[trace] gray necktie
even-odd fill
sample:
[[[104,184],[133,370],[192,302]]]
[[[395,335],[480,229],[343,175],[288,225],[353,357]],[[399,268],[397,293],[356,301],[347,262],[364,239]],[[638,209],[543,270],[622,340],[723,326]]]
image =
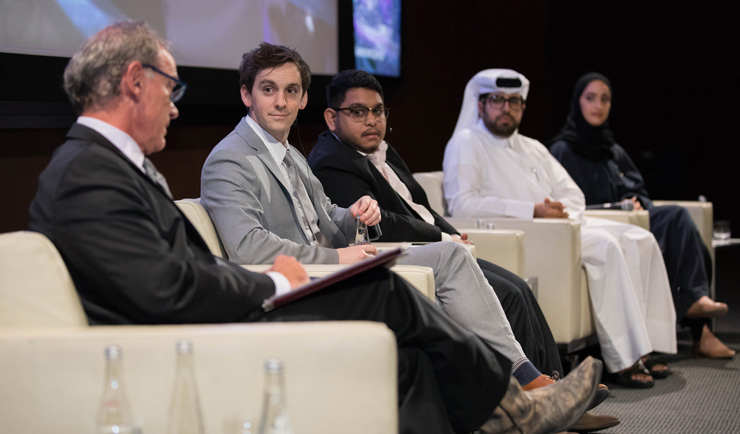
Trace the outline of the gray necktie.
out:
[[[161,187],[170,199],[172,199],[172,195],[168,186],[167,182],[165,178],[156,168],[153,163],[149,159],[145,157],[143,165],[145,173],[149,178]]]
[[[298,207],[297,211],[299,219],[302,223],[302,228],[311,244],[318,244],[324,247],[334,248],[332,245],[321,232],[318,226],[318,215],[308,195],[305,187],[300,177],[294,160],[288,150],[285,155],[284,160],[293,190],[292,194]]]

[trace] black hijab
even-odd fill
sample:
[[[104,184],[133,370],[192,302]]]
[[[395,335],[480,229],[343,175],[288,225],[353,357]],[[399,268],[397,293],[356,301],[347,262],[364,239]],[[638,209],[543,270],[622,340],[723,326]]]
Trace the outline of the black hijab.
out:
[[[558,141],[563,140],[568,142],[575,153],[593,161],[599,161],[613,157],[611,147],[615,141],[607,119],[602,125],[595,127],[590,125],[583,116],[580,104],[580,98],[584,90],[592,81],[599,80],[604,82],[609,88],[611,94],[613,92],[611,83],[606,77],[598,73],[592,72],[582,76],[577,82],[572,96],[570,112],[559,134],[548,141],[548,146]]]

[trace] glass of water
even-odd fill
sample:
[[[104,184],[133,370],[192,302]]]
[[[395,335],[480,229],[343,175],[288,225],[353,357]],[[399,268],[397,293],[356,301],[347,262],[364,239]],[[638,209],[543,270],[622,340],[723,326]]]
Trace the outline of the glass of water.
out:
[[[713,233],[713,239],[721,241],[728,240],[731,236],[731,228],[729,220],[719,220],[714,222]]]

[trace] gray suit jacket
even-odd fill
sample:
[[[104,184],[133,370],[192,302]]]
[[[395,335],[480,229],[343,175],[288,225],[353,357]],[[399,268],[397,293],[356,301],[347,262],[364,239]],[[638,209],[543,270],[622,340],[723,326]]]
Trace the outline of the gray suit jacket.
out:
[[[334,249],[311,245],[301,229],[291,198],[289,183],[262,141],[243,118],[233,131],[212,150],[203,167],[201,181],[201,201],[209,213],[218,232],[230,260],[244,264],[271,263],[277,255],[284,254],[296,257],[299,261],[307,263],[338,263],[338,252]],[[311,172],[305,159],[298,150],[290,146],[300,175],[318,215],[320,229],[335,248],[347,247],[347,234],[354,234],[356,227],[355,219],[348,210],[332,204],[325,194],[322,185]]]

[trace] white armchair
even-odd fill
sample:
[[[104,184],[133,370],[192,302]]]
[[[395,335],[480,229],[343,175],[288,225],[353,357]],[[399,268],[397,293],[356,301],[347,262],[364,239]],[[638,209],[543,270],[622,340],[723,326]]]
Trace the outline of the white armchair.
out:
[[[308,433],[344,433],[350,425],[356,433],[396,432],[398,427],[396,346],[394,336],[383,324],[366,322],[318,322],[164,326],[89,326],[66,267],[52,243],[41,234],[30,232],[0,233],[0,433],[93,432],[95,416],[101,401],[104,361],[103,350],[106,345],[117,344],[122,347],[126,390],[136,422],[146,432],[166,432],[168,407],[175,375],[175,342],[180,339],[192,340],[195,350],[195,372],[206,432],[219,433],[227,416],[248,411],[254,423],[258,421],[263,385],[263,361],[268,357],[279,357],[285,362],[288,403],[295,430]]]
[[[651,229],[650,228],[649,212],[645,210],[634,210],[630,211],[620,210],[586,210],[584,213],[585,216],[590,217],[606,219],[639,226],[647,230]]]

